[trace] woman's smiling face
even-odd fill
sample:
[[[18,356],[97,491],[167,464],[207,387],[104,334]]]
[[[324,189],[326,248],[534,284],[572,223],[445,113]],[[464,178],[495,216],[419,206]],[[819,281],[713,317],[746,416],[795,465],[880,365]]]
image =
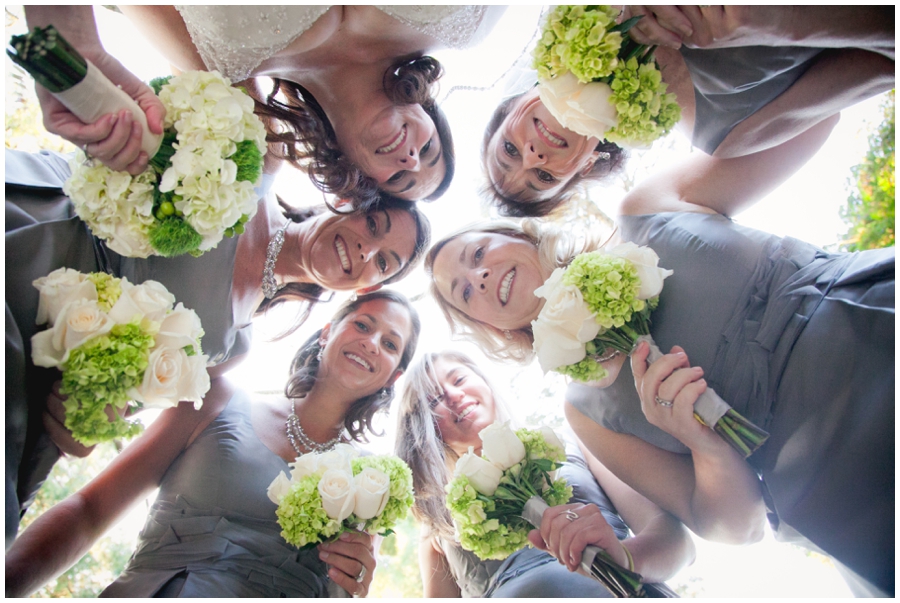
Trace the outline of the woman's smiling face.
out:
[[[321,286],[332,290],[352,290],[372,286],[383,282],[401,270],[410,260],[415,248],[416,228],[415,220],[410,212],[398,209],[377,210],[364,214],[352,214],[340,216],[324,215],[317,221],[312,239],[305,247],[309,251],[305,259],[312,275]]]
[[[549,274],[544,274],[535,246],[528,241],[497,233],[468,232],[447,242],[435,257],[433,265],[433,279],[440,294],[446,301],[471,318],[499,329],[518,329],[528,325],[538,316],[544,300],[535,296],[534,291],[544,283]]]
[[[469,446],[473,446],[479,451],[482,444],[478,433],[497,419],[493,393],[487,383],[469,367],[456,361],[439,357],[434,363],[435,376],[442,394],[429,401],[442,439],[450,448],[459,453],[466,451]]]

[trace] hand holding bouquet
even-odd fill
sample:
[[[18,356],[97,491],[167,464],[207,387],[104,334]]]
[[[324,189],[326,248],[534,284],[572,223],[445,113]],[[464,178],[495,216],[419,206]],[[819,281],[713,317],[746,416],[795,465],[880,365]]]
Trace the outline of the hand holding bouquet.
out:
[[[216,72],[186,72],[178,76],[154,80],[151,84],[166,109],[162,141],[146,142],[150,163],[143,173],[133,176],[90,161],[80,150],[70,163],[73,172],[63,189],[71,198],[78,214],[99,238],[104,239],[112,250],[129,257],[172,256],[190,253],[197,256],[215,247],[226,236],[243,233],[243,226],[256,212],[256,198],[253,188],[262,173],[262,158],[266,150],[265,129],[253,112],[253,100]],[[82,120],[90,124],[104,114],[126,108],[139,120],[145,115],[129,96],[114,86],[51,27],[13,38],[11,43],[16,52],[7,53]]]
[[[285,540],[298,547],[314,545],[352,529],[362,530],[372,534],[389,534],[394,525],[406,516],[413,503],[412,476],[410,469],[402,460],[392,456],[359,456],[354,447],[339,443],[332,451],[321,453],[310,453],[298,457],[292,465],[291,478],[280,472],[267,490],[268,497],[278,506],[276,513]]]
[[[558,268],[534,295],[548,299],[537,319],[533,322],[534,348],[543,371],[555,370],[576,380],[586,382],[603,379],[608,373],[601,363],[601,355],[608,348],[629,355],[640,341],[649,341],[651,351],[648,361],[653,362],[662,355],[650,336],[650,314],[657,305],[663,282],[673,272],[658,267],[659,258],[652,249],[626,243],[607,250],[579,254],[566,269]],[[764,443],[768,435],[734,410],[718,396],[712,388],[707,388],[694,405],[695,417],[704,424],[710,426],[746,458]]]
[[[563,126],[579,134],[617,143],[627,147],[644,147],[668,133],[680,118],[680,109],[673,94],[666,94],[667,85],[662,82],[660,72],[652,56],[653,50],[630,39],[627,32],[641,17],[636,17],[619,24],[615,22],[618,12],[614,7],[606,5],[589,6],[563,5],[554,8],[547,16],[541,37],[534,51],[534,66],[538,73],[538,84],[541,101]]]
[[[112,420],[106,414],[107,405],[121,411],[132,401],[146,407],[163,408],[174,406],[180,401],[192,401],[198,409],[210,384],[206,368],[207,356],[201,353],[200,342],[203,332],[196,313],[180,304],[159,282],[147,281],[139,285],[102,273],[85,274],[66,268],[61,268],[33,282],[40,294],[36,323],[49,323],[50,328],[32,337],[32,359],[36,366],[60,368],[63,374],[61,392],[67,395],[65,425],[78,441],[88,446],[118,437],[130,437],[140,432],[142,426],[124,420],[117,412]]]

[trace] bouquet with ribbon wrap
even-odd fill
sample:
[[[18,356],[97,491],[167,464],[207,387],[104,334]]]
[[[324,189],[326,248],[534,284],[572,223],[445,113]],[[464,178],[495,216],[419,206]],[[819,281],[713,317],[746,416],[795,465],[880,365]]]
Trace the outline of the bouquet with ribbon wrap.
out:
[[[406,516],[413,503],[412,473],[407,465],[397,457],[386,455],[360,456],[352,446],[339,443],[333,450],[321,453],[310,453],[300,456],[291,464],[292,470],[290,478],[281,472],[267,489],[268,497],[278,506],[276,513],[284,540],[298,547],[308,547],[340,535],[344,531],[355,529],[382,535],[390,534],[394,526]]]
[[[608,5],[560,5],[550,11],[544,23],[541,37],[534,51],[534,67],[538,73],[538,85],[541,101],[561,125],[579,134],[613,142],[632,148],[649,147],[652,142],[668,133],[680,118],[680,109],[673,94],[666,94],[667,87],[653,57],[653,49],[630,40],[628,32],[640,16],[617,25],[618,10]]]
[[[658,304],[664,281],[673,272],[658,267],[659,257],[651,248],[626,243],[609,249],[580,254],[565,268],[557,268],[544,285],[535,290],[535,295],[547,300],[537,319],[532,322],[535,353],[544,372],[554,370],[583,382],[597,381],[607,376],[603,354],[608,351],[630,354],[641,341],[647,341],[652,348],[647,362],[653,362],[663,355],[650,336],[650,315]],[[713,429],[746,458],[764,443],[768,434],[734,410],[710,387],[694,403],[694,415],[699,421]]]
[[[116,278],[104,273],[84,274],[68,268],[61,268],[33,282],[40,293],[36,322],[51,327],[32,336],[32,359],[36,366],[60,369],[63,373],[61,392],[67,395],[65,425],[79,442],[89,445],[119,437],[130,437],[142,431],[141,425],[124,420],[124,410],[129,406],[169,408],[183,401],[192,401],[197,409],[210,386],[206,365],[208,357],[201,353],[200,340],[203,334],[199,318],[194,311],[186,308],[162,285],[154,280],[134,285],[124,278]],[[116,410],[109,417],[107,406]]]
[[[71,162],[72,174],[64,187],[81,219],[114,251],[128,257],[199,255],[215,247],[224,237],[243,233],[245,223],[256,213],[257,199],[253,189],[260,179],[266,147],[264,126],[254,114],[254,101],[217,72],[186,72],[178,76],[155,79],[150,84],[167,109],[162,136],[153,135],[148,129],[145,114],[135,102],[68,44],[52,25],[21,36],[14,36],[7,54],[85,123],[92,123],[105,114],[127,109],[143,127],[142,149],[151,158],[147,169],[137,176],[111,170],[78,150]]]

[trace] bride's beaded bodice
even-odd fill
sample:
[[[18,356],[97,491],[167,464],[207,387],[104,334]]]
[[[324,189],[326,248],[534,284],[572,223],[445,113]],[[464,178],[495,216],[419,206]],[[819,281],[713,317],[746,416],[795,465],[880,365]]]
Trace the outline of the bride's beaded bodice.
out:
[[[306,31],[328,10],[331,6],[311,6],[283,5],[271,6],[224,5],[206,6],[182,5],[176,7],[183,19],[195,46],[208,69],[218,71],[233,81],[244,80],[265,60],[286,47]],[[489,7],[483,6],[376,6],[381,10],[398,21],[440,41],[444,45],[454,48],[464,47],[475,42],[485,19]]]

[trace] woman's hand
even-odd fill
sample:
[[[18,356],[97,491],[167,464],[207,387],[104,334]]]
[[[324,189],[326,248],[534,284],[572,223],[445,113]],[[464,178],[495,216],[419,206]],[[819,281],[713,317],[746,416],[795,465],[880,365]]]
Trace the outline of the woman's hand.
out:
[[[544,511],[540,530],[532,530],[529,534],[529,540],[534,546],[551,554],[573,572],[578,570],[585,547],[591,544],[595,545],[606,551],[616,563],[625,568],[629,568],[628,557],[622,545],[596,505],[576,503],[551,507]]]
[[[65,417],[66,413],[63,403],[67,396],[59,392],[62,381],[55,381],[46,402],[46,407],[42,414],[43,425],[51,440],[59,449],[62,453],[81,458],[87,457],[93,450],[94,446],[86,446],[75,440],[70,430],[65,427]]]
[[[714,452],[724,443],[713,431],[696,420],[693,408],[694,404],[707,387],[702,368],[690,366],[687,356],[682,348],[674,346],[671,352],[648,366],[649,345],[643,341],[632,355],[632,368],[636,389],[641,399],[642,409],[649,422],[675,437],[695,452]]]
[[[638,16],[642,17],[629,31],[630,38],[641,44],[666,46],[676,50],[680,48],[685,38],[691,36],[693,32],[691,21],[680,7],[667,5],[661,6],[625,5],[619,22]]]
[[[376,563],[372,536],[364,532],[344,532],[337,540],[318,545],[321,560],[331,566],[328,572],[329,577],[350,594],[356,597],[363,597],[367,595],[374,574]]]

